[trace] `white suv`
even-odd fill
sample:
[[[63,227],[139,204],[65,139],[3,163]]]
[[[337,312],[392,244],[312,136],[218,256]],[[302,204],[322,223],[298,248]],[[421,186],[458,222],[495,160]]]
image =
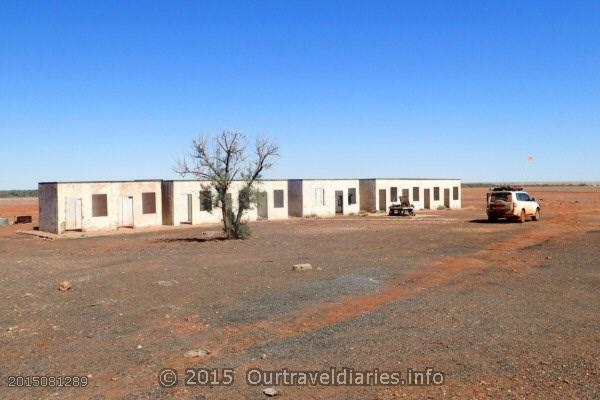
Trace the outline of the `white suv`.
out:
[[[492,188],[487,194],[487,215],[489,221],[495,221],[501,218],[512,219],[517,219],[522,223],[526,221],[527,217],[531,217],[533,221],[539,221],[541,216],[541,207],[534,197],[531,196],[521,188],[505,187]]]

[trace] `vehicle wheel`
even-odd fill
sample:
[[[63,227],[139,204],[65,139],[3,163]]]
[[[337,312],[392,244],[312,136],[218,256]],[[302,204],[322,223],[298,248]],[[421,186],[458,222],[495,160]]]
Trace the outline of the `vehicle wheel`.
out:
[[[532,218],[533,221],[539,221],[541,216],[540,211],[540,209],[538,208],[535,213],[533,217]]]
[[[492,215],[488,215],[488,221],[491,222],[497,222],[497,217]]]
[[[519,221],[521,223],[527,222],[526,221],[526,213],[524,209],[523,209],[520,214]]]

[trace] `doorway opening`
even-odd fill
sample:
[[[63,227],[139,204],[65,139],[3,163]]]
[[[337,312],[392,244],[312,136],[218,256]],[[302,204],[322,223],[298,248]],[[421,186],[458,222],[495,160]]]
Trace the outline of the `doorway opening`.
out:
[[[446,208],[450,208],[450,190],[451,189],[447,188],[445,189],[444,190],[444,205]]]
[[[379,192],[379,211],[387,211],[386,202],[386,189],[380,189]]]
[[[343,191],[339,190],[335,191],[335,196],[336,214],[343,214],[343,208],[344,198]]]
[[[431,199],[431,190],[429,189],[424,189],[424,208],[426,209],[430,209],[431,207],[431,203],[430,205]]]
[[[259,219],[267,219],[268,217],[268,196],[267,192],[263,191],[262,192],[258,192],[257,197],[257,215]]]
[[[193,210],[193,197],[191,193],[189,194],[183,194],[184,198],[183,200],[186,208],[185,209],[186,211],[184,220],[181,221],[182,224],[192,224]]]
[[[133,196],[121,196],[121,216],[120,227],[133,227],[134,223],[133,208]]]
[[[65,217],[65,230],[71,231],[75,230],[81,231],[82,227],[82,198],[66,198]]]

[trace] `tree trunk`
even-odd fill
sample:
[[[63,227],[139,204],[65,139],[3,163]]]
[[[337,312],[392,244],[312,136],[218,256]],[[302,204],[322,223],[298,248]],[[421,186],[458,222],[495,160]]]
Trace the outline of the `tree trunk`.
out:
[[[224,229],[224,233],[229,240],[232,236],[231,232],[231,228],[229,218],[229,206],[227,203],[227,191],[225,191],[220,193],[221,201],[221,207],[223,223]]]

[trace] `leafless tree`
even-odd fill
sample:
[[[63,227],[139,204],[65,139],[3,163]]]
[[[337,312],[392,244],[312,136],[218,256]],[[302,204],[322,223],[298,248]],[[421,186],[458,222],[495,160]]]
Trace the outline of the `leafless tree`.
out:
[[[252,207],[256,200],[255,187],[262,177],[262,173],[272,167],[275,159],[279,156],[279,147],[272,141],[262,138],[256,140],[254,151],[252,155],[248,154],[248,145],[246,137],[243,133],[235,131],[225,131],[212,137],[201,137],[193,141],[192,150],[189,155],[178,162],[174,170],[182,176],[193,176],[204,183],[204,188],[214,190],[216,196],[211,196],[210,202],[221,209],[225,235],[229,238],[237,239],[245,237],[250,232],[242,222],[243,213]],[[242,181],[243,185],[239,192],[238,206],[236,211],[228,199],[232,183],[238,180]]]

